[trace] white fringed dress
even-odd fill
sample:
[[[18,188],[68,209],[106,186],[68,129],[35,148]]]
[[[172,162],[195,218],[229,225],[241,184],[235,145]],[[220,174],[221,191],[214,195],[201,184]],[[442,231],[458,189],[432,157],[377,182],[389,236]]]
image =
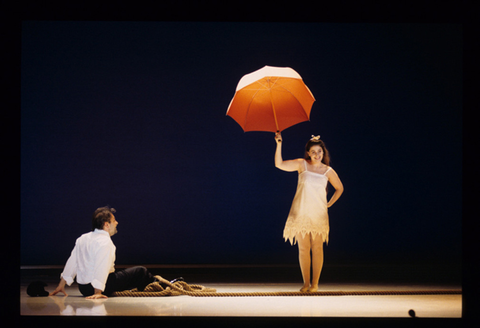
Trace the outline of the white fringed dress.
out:
[[[330,166],[324,174],[308,171],[306,161],[304,161],[305,171],[299,173],[297,188],[285,226],[283,236],[286,242],[288,239],[293,246],[296,242],[296,234],[301,233],[303,237],[308,233],[312,233],[312,238],[321,237],[323,241],[328,244],[329,228],[329,223],[326,192],[326,187],[329,181],[325,174],[331,169]]]

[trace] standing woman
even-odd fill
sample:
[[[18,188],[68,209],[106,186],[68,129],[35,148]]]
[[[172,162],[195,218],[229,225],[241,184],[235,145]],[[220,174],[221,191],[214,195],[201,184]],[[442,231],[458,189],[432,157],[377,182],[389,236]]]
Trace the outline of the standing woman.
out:
[[[305,158],[284,161],[282,157],[282,135],[278,133],[274,136],[277,144],[275,155],[275,166],[284,171],[291,172],[298,171],[298,185],[284,230],[285,241],[290,240],[292,245],[298,242],[299,254],[299,261],[304,283],[301,292],[314,292],[318,290],[318,284],[324,260],[323,251],[323,242],[328,243],[329,227],[328,208],[336,202],[343,192],[343,186],[337,174],[329,165],[330,157],[324,143],[319,136],[313,137],[308,141],[305,147]],[[335,191],[327,203],[327,185],[330,181]],[[310,269],[311,265],[313,275],[310,286]]]

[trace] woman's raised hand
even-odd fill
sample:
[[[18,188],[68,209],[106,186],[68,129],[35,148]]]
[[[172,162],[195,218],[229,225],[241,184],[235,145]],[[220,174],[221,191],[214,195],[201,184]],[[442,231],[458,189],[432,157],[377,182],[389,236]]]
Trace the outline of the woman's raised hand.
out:
[[[277,132],[275,135],[275,139],[277,143],[281,143],[282,141],[282,137],[280,132]]]

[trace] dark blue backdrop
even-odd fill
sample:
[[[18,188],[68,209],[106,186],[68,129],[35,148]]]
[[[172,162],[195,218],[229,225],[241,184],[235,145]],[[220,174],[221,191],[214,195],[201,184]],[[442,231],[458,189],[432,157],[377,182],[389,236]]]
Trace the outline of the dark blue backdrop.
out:
[[[302,77],[316,98],[310,120],[283,131],[285,160],[303,156],[303,147],[312,134],[320,134],[331,152],[332,164],[345,185],[345,193],[330,211],[331,234],[325,261],[351,261],[363,258],[387,260],[409,257],[424,259],[443,257],[461,259],[462,25],[446,24],[403,24],[176,22],[72,22],[26,21],[22,23],[21,82],[21,265],[64,264],[78,235],[90,230],[90,216],[97,207],[109,204],[117,209],[118,234],[112,238],[117,247],[117,264],[222,263],[296,263],[296,248],[283,241],[282,232],[296,185],[297,174],[280,171],[273,166],[275,145],[273,132],[245,132],[225,113],[240,77],[266,65],[293,67]]]

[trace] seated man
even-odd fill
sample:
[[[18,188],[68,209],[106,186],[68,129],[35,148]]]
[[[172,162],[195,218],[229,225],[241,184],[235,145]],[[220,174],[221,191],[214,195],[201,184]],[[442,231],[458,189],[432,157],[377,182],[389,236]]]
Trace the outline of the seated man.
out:
[[[153,275],[144,267],[138,266],[115,272],[114,265],[116,248],[110,237],[117,233],[117,223],[114,214],[116,210],[107,206],[99,208],[94,212],[92,221],[93,231],[82,235],[77,240],[74,248],[66,264],[62,273],[60,282],[56,289],[49,296],[55,295],[61,291],[66,297],[65,284],[71,285],[75,277],[77,281],[80,292],[89,299],[106,298],[116,291],[121,291],[136,288],[141,292],[149,284],[155,281]],[[183,280],[181,277],[175,280]]]

